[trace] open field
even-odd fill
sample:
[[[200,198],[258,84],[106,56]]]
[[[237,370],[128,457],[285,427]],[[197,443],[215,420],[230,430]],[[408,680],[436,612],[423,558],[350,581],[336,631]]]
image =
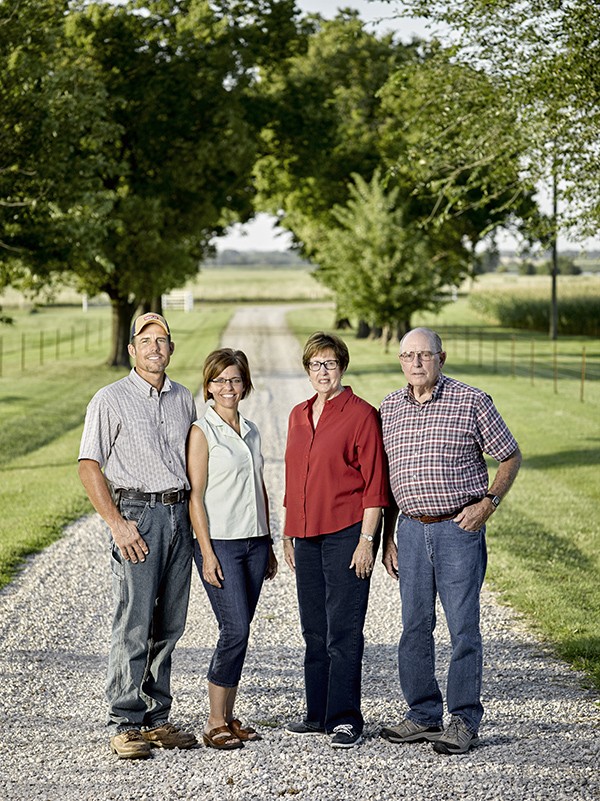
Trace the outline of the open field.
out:
[[[0,378],[0,504],[3,511],[0,527],[0,587],[9,581],[21,559],[57,539],[65,525],[91,509],[77,475],[76,464],[82,425],[88,400],[100,387],[123,376],[127,372],[102,365],[108,351],[108,340],[86,351],[82,348],[59,362],[49,360],[43,365]],[[202,364],[207,351],[217,346],[222,331],[232,312],[231,306],[221,305],[196,314],[172,313],[170,318],[176,350],[169,370],[170,377],[197,391],[200,385]],[[62,318],[65,329],[79,324],[79,309],[48,310],[53,327]],[[108,308],[97,314],[109,325]],[[46,318],[42,312],[34,317],[39,325]]]
[[[600,416],[600,342],[576,337],[560,338],[555,349],[545,336],[504,330],[482,323],[461,293],[457,302],[447,305],[439,315],[423,315],[412,322],[431,325],[441,332],[449,355],[447,372],[489,391],[522,445],[525,461],[520,478],[490,525],[490,581],[568,660],[586,669],[600,688],[600,525],[598,521]],[[65,524],[90,509],[77,477],[75,463],[86,403],[97,388],[123,375],[102,365],[109,350],[110,308],[93,303],[85,313],[80,306],[42,307],[36,312],[5,304],[4,311],[14,317],[14,326],[0,328],[3,355],[0,382],[0,500],[4,512],[0,528],[0,585],[7,583],[20,559],[57,538]],[[176,348],[169,375],[196,391],[205,354],[216,345],[234,306],[224,301],[243,291],[250,301],[264,302],[270,281],[272,295],[286,283],[290,296],[296,298],[302,287],[310,296],[315,282],[302,271],[217,269],[203,273],[205,295],[218,295],[215,303],[197,302],[193,313],[169,312]],[[402,380],[393,342],[386,354],[379,342],[355,339],[351,331],[345,334],[353,356],[348,382],[375,405]],[[318,305],[305,304],[291,317],[301,339],[318,328],[331,328],[334,308],[322,299]],[[548,283],[536,276],[524,278],[486,275],[480,284],[510,281],[518,287]],[[586,357],[585,382],[581,383],[583,349]]]
[[[600,686],[600,521],[597,511],[600,501],[600,381],[591,382],[585,403],[580,401],[578,376],[561,379],[557,395],[551,379],[536,379],[533,386],[528,376],[495,373],[485,358],[479,366],[477,350],[473,353],[474,333],[465,338],[465,327],[448,326],[439,319],[434,327],[443,334],[448,355],[445,373],[488,391],[517,438],[524,455],[523,467],[513,489],[489,525],[489,580],[547,641],[555,644],[558,653],[578,667],[587,670],[596,686]],[[344,336],[352,355],[346,383],[377,407],[386,394],[404,384],[395,344],[385,354],[379,342],[356,340],[350,331]],[[292,312],[288,318],[300,341],[319,328],[330,329],[333,311],[324,308]],[[586,343],[598,360],[600,343]],[[431,320],[415,319],[414,324],[432,324]],[[567,353],[571,344],[561,343]],[[574,343],[575,354],[582,343]]]

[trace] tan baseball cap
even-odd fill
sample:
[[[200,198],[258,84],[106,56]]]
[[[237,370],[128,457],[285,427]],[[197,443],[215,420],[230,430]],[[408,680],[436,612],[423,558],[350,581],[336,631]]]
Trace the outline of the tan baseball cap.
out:
[[[162,327],[168,336],[170,336],[170,331],[168,323],[164,317],[156,313],[148,312],[137,317],[132,325],[130,338],[132,341],[134,337],[140,334],[144,327],[150,324],[156,324]]]

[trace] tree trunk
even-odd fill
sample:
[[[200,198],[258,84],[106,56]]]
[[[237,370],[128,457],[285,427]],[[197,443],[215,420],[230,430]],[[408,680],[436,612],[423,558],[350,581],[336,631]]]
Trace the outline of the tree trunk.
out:
[[[391,325],[387,324],[383,326],[382,333],[382,338],[384,350],[385,354],[389,352],[389,343],[391,339],[392,334],[391,333]]]
[[[357,330],[356,339],[365,339],[369,337],[371,329],[368,323],[364,320],[359,320]]]
[[[406,318],[405,320],[402,320],[397,323],[396,332],[397,340],[400,342],[405,335],[411,329],[411,325],[410,318]]]
[[[108,362],[108,366],[119,367],[130,367],[130,359],[127,348],[130,336],[130,329],[132,322],[132,318],[137,305],[122,298],[111,298],[112,316],[112,336],[111,353]]]

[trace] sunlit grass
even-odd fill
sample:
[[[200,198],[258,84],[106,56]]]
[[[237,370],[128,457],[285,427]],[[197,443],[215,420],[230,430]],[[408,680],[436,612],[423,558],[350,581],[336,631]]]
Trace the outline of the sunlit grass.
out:
[[[15,379],[6,377],[0,380],[0,503],[3,511],[0,521],[0,587],[9,582],[23,557],[40,549],[59,537],[65,525],[91,509],[77,475],[77,458],[83,421],[87,404],[98,388],[125,375],[127,371],[107,368],[103,363],[108,351],[108,340],[86,358],[81,356],[26,370]],[[200,308],[193,313],[175,312],[168,315],[176,348],[168,373],[170,377],[184,384],[196,393],[200,386],[203,361],[208,352],[218,345],[220,336],[232,312],[232,306],[221,305],[217,308]],[[63,309],[60,316],[66,327],[80,314],[76,309]]]
[[[525,460],[514,487],[488,525],[489,566],[488,580],[507,602],[526,615],[529,625],[556,648],[557,653],[576,667],[585,670],[596,687],[600,688],[600,492],[600,420],[597,385],[593,388],[595,397],[582,403],[578,395],[578,378],[563,379],[556,395],[552,381],[532,383],[527,377],[495,374],[487,367],[464,361],[465,342],[457,331],[447,347],[448,357],[445,373],[488,391],[519,442]],[[396,355],[396,345],[386,354],[378,341],[357,340],[352,332],[341,332],[350,350],[351,360],[346,383],[377,407],[385,395],[405,383]],[[332,310],[316,309],[290,313],[289,320],[301,343],[317,329],[331,330]]]

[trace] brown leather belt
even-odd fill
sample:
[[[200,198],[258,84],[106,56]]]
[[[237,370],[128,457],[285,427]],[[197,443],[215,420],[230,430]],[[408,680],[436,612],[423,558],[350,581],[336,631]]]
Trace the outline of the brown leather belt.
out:
[[[416,516],[408,515],[411,519],[415,520],[424,524],[428,524],[441,522],[453,519],[459,512],[454,512],[446,515],[436,516],[424,515],[420,516]]]

